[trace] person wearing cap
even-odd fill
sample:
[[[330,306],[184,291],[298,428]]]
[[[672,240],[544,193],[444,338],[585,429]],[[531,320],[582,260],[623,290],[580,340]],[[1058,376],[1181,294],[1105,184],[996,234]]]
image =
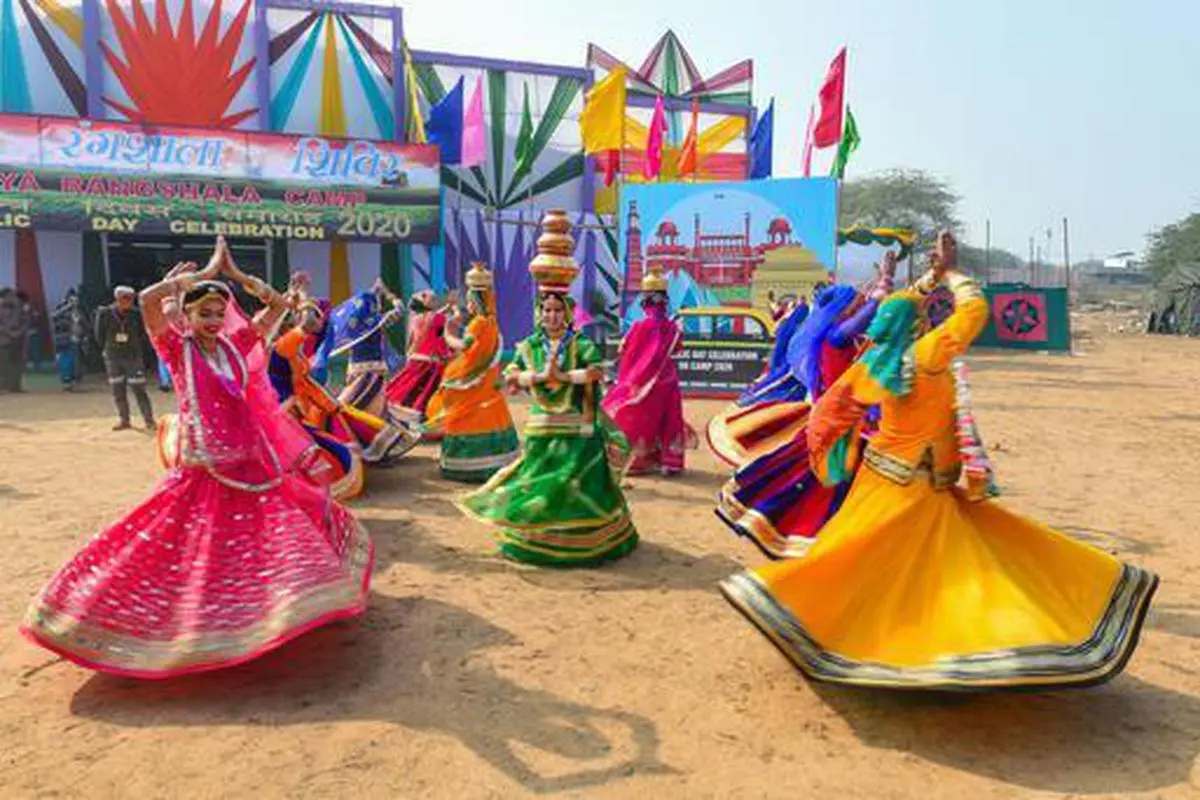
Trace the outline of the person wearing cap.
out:
[[[95,332],[102,351],[106,372],[119,418],[113,430],[125,430],[131,428],[128,390],[132,389],[147,430],[154,430],[156,425],[151,401],[146,389],[146,372],[144,356],[149,346],[143,324],[141,311],[135,306],[136,292],[128,286],[118,286],[114,291],[114,304],[97,309]]]

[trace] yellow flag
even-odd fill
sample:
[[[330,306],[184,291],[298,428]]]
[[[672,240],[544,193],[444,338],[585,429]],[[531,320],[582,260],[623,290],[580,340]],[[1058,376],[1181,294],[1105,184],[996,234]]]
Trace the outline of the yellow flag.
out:
[[[623,143],[622,139],[626,99],[626,68],[618,67],[591,89],[586,95],[584,109],[580,118],[580,125],[585,153],[591,154],[622,149]]]
[[[427,138],[418,98],[418,84],[410,52],[407,45],[403,42],[404,67],[409,109],[409,140],[414,144],[427,144]]]

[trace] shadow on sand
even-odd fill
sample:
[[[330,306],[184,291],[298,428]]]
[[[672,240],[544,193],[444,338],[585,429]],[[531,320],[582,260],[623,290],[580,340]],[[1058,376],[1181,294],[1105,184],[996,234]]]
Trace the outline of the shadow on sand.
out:
[[[548,794],[603,785],[636,774],[672,772],[658,760],[659,738],[652,721],[620,709],[603,709],[564,700],[542,690],[523,686],[496,672],[478,653],[487,649],[520,644],[512,634],[461,608],[429,598],[396,598],[374,595],[363,619],[315,631],[258,660],[239,667],[165,682],[140,682],[95,675],[74,695],[70,711],[79,716],[125,727],[237,725],[276,726],[345,720],[373,720],[454,737],[479,757],[530,791]],[[555,766],[544,770],[539,753]],[[564,761],[573,764],[565,775],[560,767]]]
[[[1153,791],[1187,782],[1200,746],[1200,700],[1124,676],[1102,687],[1043,694],[956,695],[921,693],[873,692],[814,683],[818,696],[849,723],[857,735],[869,746],[907,752],[929,761],[1037,792],[1115,795]]]
[[[719,581],[743,567],[738,562],[718,554],[696,556],[660,543],[642,539],[635,551],[625,558],[597,567],[585,569],[561,569],[525,566],[506,560],[495,551],[488,533],[482,530],[479,546],[459,547],[440,541],[422,524],[416,521],[375,518],[366,521],[376,545],[376,568],[380,573],[394,564],[417,565],[439,573],[477,577],[496,574],[512,574],[527,583],[549,590],[572,592],[673,591],[715,591]]]
[[[1148,624],[1153,629],[1160,630],[1173,635],[1190,638],[1200,639],[1200,605],[1169,605],[1157,606],[1152,609]],[[1200,673],[1195,671],[1188,671],[1188,674],[1196,675]],[[1200,665],[1196,665],[1199,670]]]

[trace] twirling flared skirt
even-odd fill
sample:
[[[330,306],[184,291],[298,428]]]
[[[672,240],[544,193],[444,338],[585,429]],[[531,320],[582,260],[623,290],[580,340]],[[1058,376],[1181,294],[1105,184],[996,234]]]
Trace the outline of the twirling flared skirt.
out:
[[[614,470],[610,466],[605,436],[528,436],[521,459],[498,474],[484,486],[461,499],[460,506],[467,515],[496,528],[502,554],[514,560],[546,566],[589,566],[624,556],[636,547],[638,537]]]
[[[858,685],[916,689],[983,690],[1096,684],[1121,672],[1133,651],[1157,580],[1153,574],[1008,511],[995,502],[971,503],[959,489],[936,490],[926,478],[903,487],[863,466],[840,512],[829,522],[805,558],[774,563],[736,575],[722,583],[723,593],[805,673],[815,679]]]
[[[745,407],[732,406],[711,420],[706,431],[709,445],[714,454],[734,468],[739,468],[802,436],[811,408],[802,398]]]
[[[54,576],[28,609],[21,631],[34,642],[90,669],[129,677],[155,679],[231,666],[256,658],[314,627],[364,611],[373,558],[373,546],[367,531],[326,493],[295,477],[285,477],[278,487],[257,493],[225,485],[199,468],[173,469],[148,500],[95,536]]]
[[[390,379],[386,387],[386,395],[389,403],[404,418],[419,421],[424,419],[430,399],[440,386],[445,364],[439,361],[419,359],[409,360],[401,370]]]
[[[749,539],[767,556],[774,559],[797,558],[807,552],[824,526],[839,510],[850,488],[849,482],[835,487],[823,486],[811,469],[805,432],[802,427],[795,438],[738,469],[718,494],[717,515],[735,532]]]

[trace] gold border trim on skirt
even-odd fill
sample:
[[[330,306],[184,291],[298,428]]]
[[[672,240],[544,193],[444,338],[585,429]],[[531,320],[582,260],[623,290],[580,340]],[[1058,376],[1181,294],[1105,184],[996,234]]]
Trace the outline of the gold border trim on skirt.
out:
[[[1159,582],[1155,574],[1124,563],[1106,609],[1088,639],[1074,645],[1041,645],[964,655],[949,654],[925,666],[905,668],[855,660],[823,649],[788,609],[778,602],[769,589],[755,574],[746,570],[721,582],[721,589],[727,600],[753,623],[805,674],[816,680],[853,685],[909,689],[964,691],[985,691],[1005,689],[1043,689],[1056,686],[1088,686],[1103,683],[1121,672],[1135,649],[1149,604]]]

